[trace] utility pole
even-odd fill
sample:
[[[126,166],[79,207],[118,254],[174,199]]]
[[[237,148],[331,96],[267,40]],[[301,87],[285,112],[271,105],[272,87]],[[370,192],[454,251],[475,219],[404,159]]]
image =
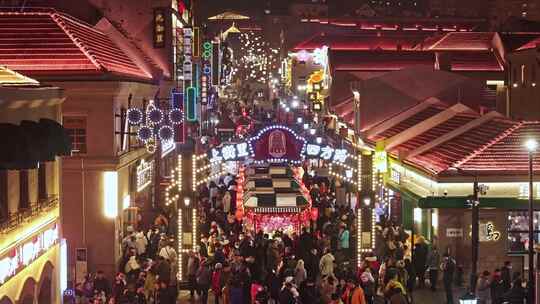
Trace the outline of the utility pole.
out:
[[[470,282],[470,292],[475,295],[475,290],[477,279],[477,266],[478,262],[479,238],[479,197],[478,192],[479,188],[478,183],[478,176],[475,176],[473,186],[472,209],[472,229],[471,233],[472,251],[472,262]]]

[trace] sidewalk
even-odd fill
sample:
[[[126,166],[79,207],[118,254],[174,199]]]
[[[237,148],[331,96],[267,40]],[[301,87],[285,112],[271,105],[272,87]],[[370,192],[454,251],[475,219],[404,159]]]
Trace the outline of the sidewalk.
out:
[[[413,304],[446,304],[446,295],[443,289],[439,289],[435,292],[433,292],[429,289],[423,289],[419,290],[415,290],[413,293]],[[200,303],[200,300],[191,300],[190,298],[189,291],[182,290],[179,295],[178,303]],[[459,297],[465,294],[467,288],[461,287],[454,287],[454,303],[457,304],[459,303]],[[214,303],[214,298],[212,292],[209,292],[208,303]],[[375,300],[374,304],[384,304],[384,301],[381,297]]]

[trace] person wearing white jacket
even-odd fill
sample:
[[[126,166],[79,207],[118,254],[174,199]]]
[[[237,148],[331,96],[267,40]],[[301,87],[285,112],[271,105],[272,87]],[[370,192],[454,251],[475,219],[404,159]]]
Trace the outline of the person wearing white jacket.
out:
[[[332,274],[333,274],[334,268],[334,263],[335,259],[331,252],[330,252],[329,248],[326,248],[326,254],[322,256],[319,265],[321,276],[326,276]]]

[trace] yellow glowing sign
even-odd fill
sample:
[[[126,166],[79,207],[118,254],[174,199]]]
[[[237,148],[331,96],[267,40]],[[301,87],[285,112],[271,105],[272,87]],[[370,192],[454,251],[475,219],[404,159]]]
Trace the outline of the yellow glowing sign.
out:
[[[387,152],[385,151],[377,151],[374,153],[374,157],[373,162],[374,160],[375,169],[380,173],[386,173],[388,165],[386,164],[388,163],[387,158]]]

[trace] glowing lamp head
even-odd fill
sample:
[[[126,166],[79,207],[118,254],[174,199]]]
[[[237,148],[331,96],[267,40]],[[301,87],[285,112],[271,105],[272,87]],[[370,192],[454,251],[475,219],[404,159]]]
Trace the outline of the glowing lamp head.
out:
[[[316,130],[314,129],[310,129],[309,133],[312,135],[315,135],[316,134]]]
[[[303,129],[305,130],[309,129],[309,124],[305,123],[303,125]]]
[[[365,206],[370,206],[371,202],[371,199],[368,197],[367,197],[363,199],[363,202]]]
[[[303,118],[301,117],[297,117],[296,121],[297,121],[298,124],[301,124],[303,122]]]
[[[285,110],[285,112],[288,112],[286,113],[290,112],[290,108],[288,107],[286,107]]]
[[[538,142],[534,139],[530,139],[525,142],[525,146],[529,152],[535,152],[538,146]]]
[[[190,199],[189,197],[185,197],[184,200],[184,204],[187,208],[190,204]]]
[[[293,100],[291,104],[293,108],[298,108],[299,104],[298,100]]]
[[[321,137],[317,137],[316,140],[317,143],[320,144],[322,143],[322,138]]]

